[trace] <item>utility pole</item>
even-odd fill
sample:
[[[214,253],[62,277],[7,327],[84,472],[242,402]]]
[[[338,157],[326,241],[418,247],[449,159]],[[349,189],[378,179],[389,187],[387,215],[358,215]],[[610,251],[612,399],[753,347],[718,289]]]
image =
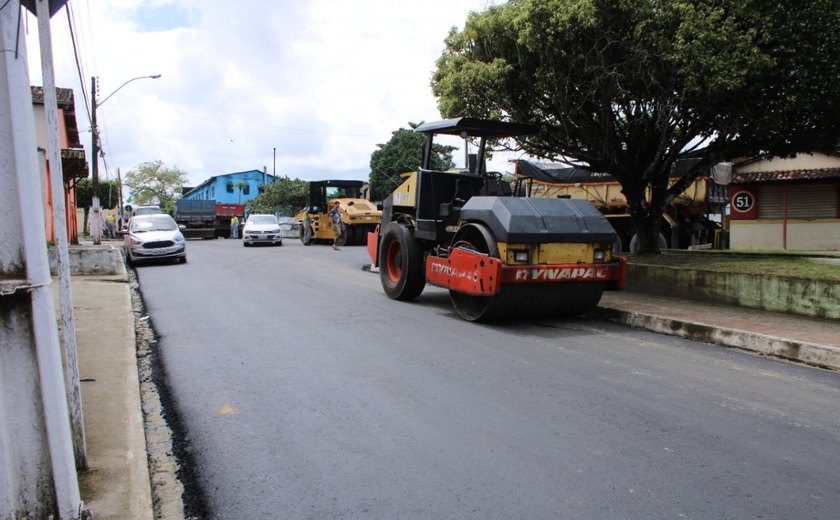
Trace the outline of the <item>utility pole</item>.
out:
[[[101,211],[99,193],[98,158],[99,150],[97,120],[97,99],[96,76],[91,76],[91,125],[92,143],[91,148],[92,152],[91,159],[92,187],[92,218],[90,226],[93,239],[93,243],[97,245],[101,244]]]
[[[143,76],[132,78],[125,82],[103,99],[103,101],[97,104],[97,97],[96,78],[91,76],[91,112],[92,152],[91,161],[92,183],[92,206],[93,220],[91,223],[91,228],[94,244],[101,244],[102,223],[99,193],[98,161],[99,149],[99,139],[97,123],[97,108],[102,105],[122,88],[131,82],[140,79],[157,79],[161,77],[160,73],[155,75]]]
[[[45,112],[47,123],[48,143],[45,161],[49,166],[50,184],[52,200],[55,246],[61,313],[61,329],[64,341],[63,355],[65,384],[67,393],[74,453],[77,469],[83,471],[88,469],[76,339],[72,297],[64,182],[59,135],[58,111],[49,14],[46,8],[38,5],[37,12],[42,70]]]
[[[118,230],[117,228],[118,233],[122,228],[122,225],[124,217],[123,197],[122,190],[122,185],[120,168],[117,168],[118,190],[118,212],[119,218],[117,222]]]
[[[3,383],[3,397],[0,401],[0,444],[0,518],[56,518],[78,520],[82,508],[75,462],[54,300],[49,269],[45,225],[44,195],[37,152],[36,130],[27,62],[26,38],[18,38],[21,12],[18,3],[7,9],[8,1],[0,9],[0,137],[0,180],[4,188],[0,193],[0,217],[3,223],[3,260],[0,264],[0,301],[3,325],[0,330],[0,379]],[[48,2],[34,2],[40,26],[42,18],[47,17]]]

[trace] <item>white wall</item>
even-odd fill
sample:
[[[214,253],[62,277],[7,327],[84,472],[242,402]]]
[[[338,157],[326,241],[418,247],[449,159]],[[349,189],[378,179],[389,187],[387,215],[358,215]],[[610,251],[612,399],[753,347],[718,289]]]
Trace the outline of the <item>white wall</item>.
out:
[[[787,228],[787,250],[802,251],[840,251],[840,219],[821,219],[804,221],[788,221]],[[730,221],[730,250],[783,250],[783,244],[784,226],[781,220],[767,220],[763,221]]]
[[[814,153],[816,154],[800,154],[792,158],[778,158],[764,159],[744,165],[737,166],[737,172],[742,173],[765,171],[782,171],[808,169],[840,168],[840,157],[833,155],[829,156],[824,154]]]

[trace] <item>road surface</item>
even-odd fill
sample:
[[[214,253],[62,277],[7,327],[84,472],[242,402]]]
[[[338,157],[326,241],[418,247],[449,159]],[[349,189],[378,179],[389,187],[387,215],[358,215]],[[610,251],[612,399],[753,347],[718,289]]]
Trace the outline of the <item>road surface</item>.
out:
[[[837,519],[840,505],[840,374],[589,320],[535,320],[482,326],[461,321],[452,310],[447,292],[429,286],[415,303],[393,302],[383,295],[377,274],[362,269],[369,261],[363,247],[303,246],[288,238],[282,247],[245,248],[236,240],[189,241],[187,265],[144,265],[137,270],[141,291],[159,340],[160,354],[180,420],[185,428],[209,518],[364,519],[427,518],[492,519],[622,519],[689,518]]]

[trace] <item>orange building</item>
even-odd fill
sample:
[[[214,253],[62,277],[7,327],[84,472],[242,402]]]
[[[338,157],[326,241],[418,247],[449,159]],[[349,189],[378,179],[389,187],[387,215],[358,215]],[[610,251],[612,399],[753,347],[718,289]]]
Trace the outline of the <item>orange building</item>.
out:
[[[59,139],[61,154],[68,239],[70,244],[78,244],[77,206],[75,189],[77,180],[88,177],[88,168],[83,147],[80,142],[75,113],[75,103],[72,89],[56,88],[58,109]],[[36,130],[36,138],[45,204],[46,235],[49,242],[55,242],[55,232],[53,220],[53,203],[47,147],[48,139],[43,87],[32,86],[31,91]]]

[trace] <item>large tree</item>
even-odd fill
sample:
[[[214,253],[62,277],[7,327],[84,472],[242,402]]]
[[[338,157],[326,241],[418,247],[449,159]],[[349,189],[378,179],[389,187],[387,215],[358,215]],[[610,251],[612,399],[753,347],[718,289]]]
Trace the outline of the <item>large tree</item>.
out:
[[[273,214],[278,213],[285,216],[291,216],[308,204],[309,194],[307,182],[296,178],[282,177],[269,184],[264,186],[263,192],[253,199],[248,201],[246,205],[249,213],[268,213]]]
[[[705,159],[695,174],[722,160],[762,154],[788,156],[801,151],[829,151],[835,149],[840,138],[840,30],[840,0],[512,0],[484,11],[470,14],[463,31],[451,30],[431,83],[444,116],[492,117],[535,125],[539,132],[519,142],[525,151],[537,157],[575,161],[618,178],[629,203],[642,252],[656,251],[659,226],[665,203],[686,186],[669,187],[668,177],[675,160],[692,153]]]
[[[400,174],[407,172],[415,171],[420,165],[422,158],[422,152],[425,142],[425,136],[413,131],[420,123],[408,122],[410,128],[401,128],[393,132],[389,142],[382,144],[377,144],[377,149],[372,153],[370,161],[370,182],[372,200],[382,200],[394,190],[401,182]],[[456,147],[437,144],[433,144],[432,168],[436,170],[446,170],[454,166],[452,154]]]
[[[158,204],[164,212],[171,213],[175,210],[175,201],[182,186],[187,183],[188,174],[175,166],[171,167],[166,166],[161,160],[143,163],[126,174],[124,183],[130,190],[133,203],[137,205]]]

